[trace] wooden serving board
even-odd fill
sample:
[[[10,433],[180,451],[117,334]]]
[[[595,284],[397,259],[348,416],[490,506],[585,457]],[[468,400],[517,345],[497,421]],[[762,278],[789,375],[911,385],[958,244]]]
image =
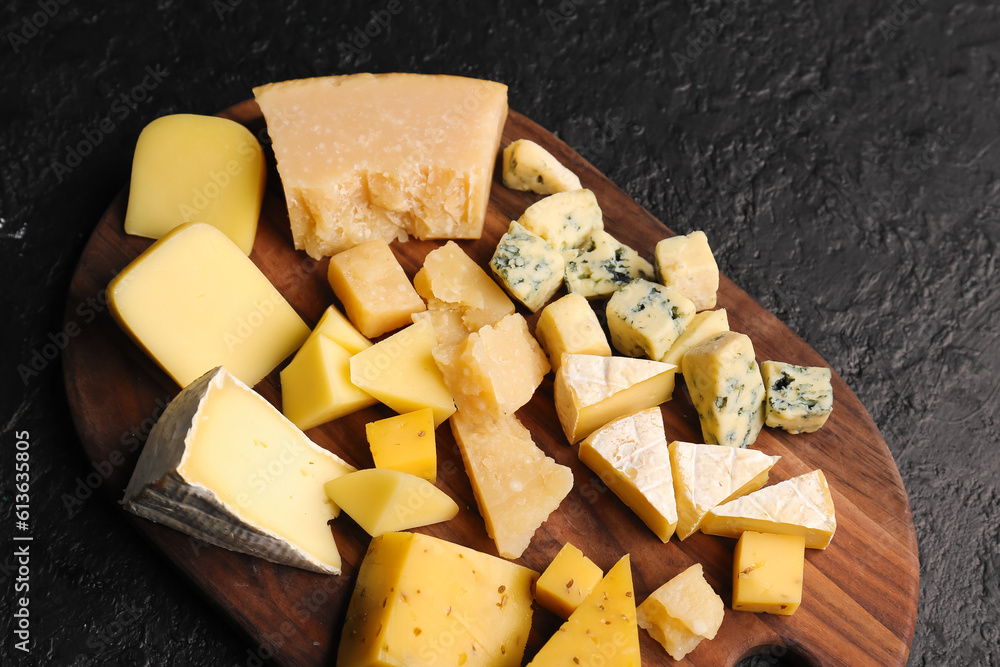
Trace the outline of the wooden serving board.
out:
[[[716,640],[706,641],[677,664],[641,629],[642,665],[731,666],[747,655],[766,652],[791,664],[904,666],[914,632],[918,591],[918,553],[909,502],[891,454],[869,414],[840,377],[833,372],[835,407],[826,427],[813,434],[791,435],[765,427],[754,447],[783,457],[771,472],[771,484],[820,467],[829,480],[837,511],[838,531],[826,551],[807,550],[802,606],[791,618],[731,611],[731,566],[735,541],[699,534],[664,544],[580,462],[563,436],[554,411],[551,373],[519,416],[544,451],[574,472],[575,488],[538,531],[519,563],[541,572],[565,542],[573,542],[606,571],[625,553],[631,554],[637,601],[696,561],[703,564],[707,578],[726,603],[725,619]],[[342,576],[319,575],[214,547],[122,511],[124,516],[225,614],[247,632],[258,656],[273,656],[280,665],[333,665],[349,599],[369,537],[344,514],[332,527],[345,564]],[[112,468],[105,491],[120,500],[148,431],[164,404],[181,390],[120,330],[105,310],[67,348],[64,359],[65,385],[79,436],[89,458],[104,469]],[[280,181],[270,155],[269,179],[252,259],[301,315],[312,324],[335,298],[325,279],[327,260],[316,261],[293,249]],[[517,138],[532,138],[573,169],[598,198],[610,233],[649,258],[655,242],[673,233],[560,140],[526,118],[512,111],[505,127],[502,146]],[[109,280],[152,242],[122,232],[128,192],[123,191],[105,212],[82,254],[68,294],[66,321],[82,322],[77,306],[95,298],[101,303]],[[828,367],[820,355],[724,276],[719,290],[719,305],[727,309],[732,329],[750,335],[758,357]],[[462,510],[454,520],[420,530],[495,555],[495,546],[487,535],[449,427],[438,428],[439,486],[458,502]],[[314,440],[360,468],[373,466],[364,433],[364,423],[393,414],[379,405],[308,431]],[[538,196],[502,187],[497,168],[483,239],[458,243],[485,268],[502,233]],[[697,418],[681,381],[672,400],[662,406],[668,440],[702,441]],[[530,659],[561,622],[537,604],[524,662]],[[392,246],[411,279],[436,242],[413,241]],[[249,100],[220,114],[243,123],[263,138],[264,123],[257,105]],[[281,406],[277,370],[255,388],[274,405]]]

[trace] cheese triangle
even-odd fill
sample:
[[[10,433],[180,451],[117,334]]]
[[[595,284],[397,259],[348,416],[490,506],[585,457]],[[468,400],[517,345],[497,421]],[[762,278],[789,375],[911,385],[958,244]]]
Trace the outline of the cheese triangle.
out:
[[[816,470],[759,490],[710,510],[702,522],[701,531],[707,534],[738,538],[745,531],[749,531],[804,536],[806,548],[826,549],[837,528],[833,501],[825,476],[821,470]]]
[[[682,541],[697,531],[705,515],[714,507],[757,490],[767,482],[769,471],[781,457],[767,455],[757,450],[732,448],[727,446],[690,443],[675,441],[669,445],[671,467],[678,512],[677,535]]]
[[[641,667],[635,600],[629,558],[627,553],[608,573],[589,596],[579,606],[534,657],[529,666],[546,667],[553,665],[604,665],[608,667]]]

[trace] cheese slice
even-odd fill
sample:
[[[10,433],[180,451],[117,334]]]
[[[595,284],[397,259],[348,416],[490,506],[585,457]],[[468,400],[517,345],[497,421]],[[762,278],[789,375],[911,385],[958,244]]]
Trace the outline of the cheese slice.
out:
[[[555,378],[554,397],[557,415],[570,444],[574,444],[601,426],[620,416],[657,405],[670,399],[674,386],[675,366],[650,360],[577,354],[564,354]]]
[[[389,241],[411,235],[421,239],[446,238],[480,238],[500,139],[507,114],[507,87],[500,83],[453,76],[366,73],[273,83],[255,88],[253,92],[266,120],[286,198],[295,246],[316,259],[373,239]]]
[[[664,431],[662,415],[659,407],[653,407],[612,421],[592,433],[580,444],[579,457],[626,505],[632,509],[663,542],[667,542],[674,533],[678,520],[671,470],[671,462]]]
[[[323,484],[355,468],[313,442],[266,401],[221,366],[198,378],[173,399],[151,431],[124,496],[123,505],[128,511],[218,546],[320,573],[340,574],[341,558],[328,523],[340,510],[326,497]]]
[[[745,531],[804,536],[806,548],[826,549],[836,530],[835,508],[825,476],[821,470],[816,470],[756,491],[719,506],[709,511],[700,526],[703,533],[728,537],[738,537]]]
[[[608,573],[534,657],[529,666],[541,667],[602,665],[608,667],[637,667],[641,666],[635,600],[629,557],[627,553]]]
[[[682,541],[699,529],[702,519],[714,507],[757,490],[767,482],[769,471],[781,457],[770,456],[756,450],[735,448],[718,445],[697,444],[675,441],[670,443],[669,449],[678,513],[677,535]]]

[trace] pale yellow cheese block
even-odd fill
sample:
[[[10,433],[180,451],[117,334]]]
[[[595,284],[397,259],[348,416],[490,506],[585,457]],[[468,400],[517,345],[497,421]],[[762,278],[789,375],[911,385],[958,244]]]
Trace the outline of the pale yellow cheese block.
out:
[[[737,543],[733,561],[733,609],[738,611],[759,612],[781,615],[792,615],[801,604],[804,573],[805,538],[800,535],[784,535],[747,531],[742,534]]]
[[[611,357],[612,353],[608,340],[593,309],[585,297],[572,293],[564,296],[544,308],[537,319],[535,334],[539,343],[547,353],[552,370],[558,370],[563,353],[584,354]]]
[[[408,473],[390,469],[371,468],[344,474],[329,481],[323,486],[327,496],[367,532],[373,536],[430,525],[452,519],[457,515],[459,507],[450,497],[427,480]]]
[[[133,160],[128,202],[124,225],[126,233],[158,239],[184,222],[199,222],[213,225],[227,235],[247,256],[253,247],[266,179],[266,167],[262,149],[255,136],[245,127],[234,121],[218,117],[187,114],[162,116],[148,124],[139,135]]]
[[[535,599],[542,606],[566,620],[578,608],[581,603],[603,579],[604,574],[600,567],[584,555],[580,549],[567,542],[542,573],[537,582],[535,592]]]
[[[507,111],[507,86],[498,83],[455,76],[392,73],[371,75],[366,73],[273,83],[255,88],[253,92],[266,120],[286,198],[295,245],[316,259],[376,238],[387,241],[412,235],[422,239],[445,238],[480,238],[488,202],[492,176]]]
[[[680,235],[664,239],[658,242],[654,250],[656,276],[659,281],[666,286],[674,288],[693,302],[698,311],[714,308],[717,302],[717,295],[719,284],[719,270],[706,235],[703,231],[695,231],[687,235]]]
[[[187,223],[174,229],[133,260],[108,286],[111,313],[122,328],[181,386],[185,386],[216,366],[223,366],[248,385],[254,386],[301,345],[310,333],[308,326],[250,259],[220,230],[205,223]]]
[[[520,667],[533,616],[531,589],[538,573],[522,566],[426,535],[409,533],[388,533],[372,540],[360,568],[343,627],[336,662],[340,667],[439,667],[447,665],[470,667]]]
[[[433,410],[429,407],[373,422],[366,423],[366,435],[376,467],[397,470],[421,477],[431,482],[436,481],[437,460]]]
[[[699,529],[702,519],[714,507],[757,490],[767,482],[770,469],[776,464],[781,456],[770,456],[757,450],[736,448],[719,445],[697,444],[676,441],[669,443],[669,448],[678,516],[677,535],[682,541]]]

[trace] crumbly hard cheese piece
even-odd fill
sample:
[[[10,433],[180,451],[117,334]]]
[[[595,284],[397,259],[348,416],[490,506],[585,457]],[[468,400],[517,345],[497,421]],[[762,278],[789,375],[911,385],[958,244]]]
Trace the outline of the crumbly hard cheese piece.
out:
[[[804,536],[806,548],[826,549],[836,530],[835,508],[825,476],[821,470],[816,470],[762,489],[714,508],[704,518],[701,527],[703,533],[735,538],[747,530],[772,533]]]
[[[781,615],[792,615],[801,604],[803,583],[805,542],[803,537],[798,535],[783,535],[746,531],[740,537],[735,550],[733,565],[733,609],[738,611],[759,612]]]
[[[723,621],[724,615],[724,604],[721,598],[705,580],[702,565],[697,562],[664,584],[650,595],[637,609],[638,624],[663,646],[674,660],[681,660],[704,639],[714,639]]]
[[[781,457],[771,456],[755,450],[675,441],[670,443],[669,448],[678,516],[677,535],[682,541],[698,530],[705,515],[714,507],[757,490],[767,482],[769,471]]]
[[[579,178],[546,150],[534,142],[524,139],[514,141],[503,150],[503,184],[510,189],[529,191],[541,194],[549,194],[580,189],[581,185]]]
[[[782,428],[790,433],[813,433],[823,426],[833,409],[833,397],[830,368],[807,367],[772,361],[765,361],[760,365],[766,390],[765,419],[766,426]]]
[[[529,667],[570,667],[596,665],[611,667],[641,667],[634,592],[629,558],[627,554],[615,565],[529,663]]]
[[[482,268],[455,243],[450,241],[430,252],[425,258],[423,267],[415,274],[414,285],[418,293],[430,303],[433,298],[460,311],[463,323],[468,332],[478,331],[482,326],[496,324],[505,316],[515,312],[515,307],[501,287],[496,284]]]
[[[124,495],[124,509],[221,547],[313,571],[339,575],[342,561],[328,523],[340,510],[325,495],[322,484],[354,469],[334,454],[315,444],[260,396],[220,366],[197,379],[172,400],[151,432]]]
[[[454,76],[368,73],[280,82],[254,88],[255,96],[266,120],[286,198],[295,246],[317,259],[373,239],[388,241],[412,235],[421,239],[444,238],[480,238],[487,207],[494,165],[507,112],[507,87],[498,83]]]
[[[537,582],[535,592],[535,599],[542,606],[566,620],[603,579],[604,574],[601,568],[583,554],[577,547],[567,542],[542,573]]]
[[[604,228],[602,211],[593,192],[587,189],[581,189],[555,194],[541,199],[527,208],[517,222],[546,240],[567,259],[571,259],[581,247],[587,243],[593,233]]]
[[[347,612],[337,656],[337,665],[355,667],[377,667],[400,664],[409,667],[439,667],[443,665],[463,665],[467,667],[520,667],[529,632],[532,614],[531,587],[538,574],[528,568],[426,535],[407,533],[389,533],[373,539],[363,560]]]
[[[564,275],[565,264],[561,255],[541,237],[527,230],[514,220],[508,230],[501,238],[490,262],[491,269],[509,293],[534,312],[540,308],[552,297],[562,284]]]
[[[303,344],[310,332],[307,325],[249,258],[224,234],[212,225],[189,223],[176,228],[154,244],[128,265],[108,286],[111,313],[122,328],[182,387],[221,364],[247,385],[254,386]]]
[[[255,136],[245,127],[234,121],[213,116],[177,114],[158,118],[144,128],[136,144],[124,228],[126,233],[158,239],[184,222],[198,222],[210,224],[224,233],[248,256],[252,251],[266,180],[266,166],[262,149]]]
[[[376,468],[392,469],[413,474],[432,482],[436,482],[436,453],[433,411],[430,407],[372,422],[366,424],[366,435]]]
[[[763,413],[765,393],[762,377],[756,362],[752,343],[747,335],[731,332],[724,332],[690,349],[684,357],[684,376],[694,407],[698,413],[705,443],[744,448],[754,443],[765,421]]]
[[[621,287],[639,278],[652,280],[654,272],[651,264],[641,257],[635,250],[624,245],[602,230],[595,230],[588,241],[582,246],[578,255],[566,263],[566,282],[568,291],[580,294],[589,299],[608,296]]]
[[[717,293],[719,286],[719,270],[705,233],[701,231],[696,231],[684,236],[677,236],[664,239],[657,243],[654,254],[657,278],[662,284],[673,288],[693,301],[698,311],[714,308],[717,302]]]
[[[555,378],[554,399],[557,415],[570,444],[574,444],[601,426],[617,418],[636,411],[655,406],[670,399],[674,386],[675,366],[648,360],[576,354],[565,354]]]
[[[683,332],[695,315],[694,303],[674,289],[640,279],[627,284],[612,295],[606,307],[606,315],[612,343],[617,350],[623,354],[634,357],[645,356],[653,360],[659,360],[664,357],[674,342]]]
[[[657,406],[612,421],[592,433],[579,446],[579,457],[664,543],[674,534],[678,519],[674,493],[670,456],[665,436],[662,415]]]
[[[448,495],[423,478],[396,470],[372,468],[345,474],[327,482],[324,487],[327,496],[356,522],[360,527],[373,536],[430,525],[452,519],[457,515],[459,507]]]
[[[411,323],[411,314],[426,310],[426,305],[413,287],[386,241],[376,239],[341,252],[331,257],[328,268],[328,281],[351,321],[364,336],[373,338]]]
[[[683,360],[687,351],[708,339],[716,335],[730,330],[727,313],[725,309],[716,310],[697,313],[670,347],[669,351],[659,360],[677,365],[679,372],[683,372]]]
[[[594,355],[610,357],[612,353],[606,336],[595,313],[587,300],[579,294],[567,294],[544,308],[536,323],[535,335],[539,343],[548,355],[549,362],[553,370],[558,370],[563,354],[569,353]]]

